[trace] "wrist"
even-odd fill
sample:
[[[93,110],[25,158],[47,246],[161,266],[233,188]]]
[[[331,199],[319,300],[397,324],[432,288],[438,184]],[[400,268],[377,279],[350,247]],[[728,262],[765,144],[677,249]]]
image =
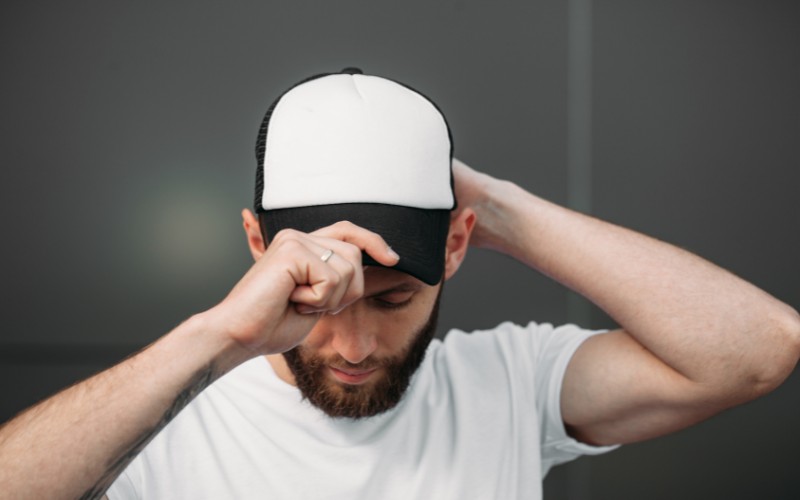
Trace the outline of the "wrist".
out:
[[[471,243],[475,246],[507,254],[514,254],[513,248],[520,233],[520,227],[517,222],[519,218],[517,213],[525,202],[524,196],[533,196],[512,182],[487,176],[482,184],[481,197],[474,203],[473,207],[477,216],[477,222]]]
[[[249,349],[238,342],[229,334],[228,328],[220,314],[217,313],[215,308],[193,315],[173,332],[185,341],[184,345],[189,345],[194,352],[204,357],[212,364],[219,373],[226,373],[242,363],[259,355],[257,351]]]

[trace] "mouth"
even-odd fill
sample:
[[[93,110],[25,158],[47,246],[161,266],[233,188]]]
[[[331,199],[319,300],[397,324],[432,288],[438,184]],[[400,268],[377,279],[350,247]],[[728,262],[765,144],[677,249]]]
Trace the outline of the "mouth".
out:
[[[379,369],[375,368],[364,370],[356,370],[335,368],[330,365],[328,368],[331,374],[338,380],[344,383],[352,385],[359,385],[367,382]]]

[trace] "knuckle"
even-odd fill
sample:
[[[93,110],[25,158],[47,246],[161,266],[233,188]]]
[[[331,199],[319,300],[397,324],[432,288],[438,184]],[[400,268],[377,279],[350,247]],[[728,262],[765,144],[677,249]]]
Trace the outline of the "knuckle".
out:
[[[352,281],[355,275],[355,267],[350,261],[346,261],[342,268],[342,278],[344,278],[348,281]]]
[[[344,252],[348,261],[351,265],[358,264],[360,265],[361,259],[361,249],[354,245],[349,245],[345,248]]]
[[[278,243],[282,243],[287,240],[291,240],[299,233],[295,230],[286,228],[278,231],[272,239],[272,244]]]
[[[343,280],[342,276],[338,273],[331,273],[327,280],[328,284],[329,284],[331,289],[338,287],[342,282]]]
[[[349,231],[358,226],[347,220],[343,220],[334,224],[334,226],[338,229],[346,231]]]
[[[302,247],[302,243],[298,239],[290,237],[290,234],[282,237],[280,241],[277,242],[279,249],[286,251],[290,253],[294,253],[298,251]]]

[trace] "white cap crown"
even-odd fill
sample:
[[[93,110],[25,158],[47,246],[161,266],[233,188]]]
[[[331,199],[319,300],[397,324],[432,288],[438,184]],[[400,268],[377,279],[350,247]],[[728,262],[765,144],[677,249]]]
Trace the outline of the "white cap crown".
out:
[[[451,181],[451,143],[447,125],[441,113],[427,98],[405,86],[384,78],[360,74],[332,74],[307,81],[286,92],[276,103],[267,124],[263,166],[263,189],[260,208],[264,210],[347,203],[378,203],[426,209],[451,209],[454,205]]]

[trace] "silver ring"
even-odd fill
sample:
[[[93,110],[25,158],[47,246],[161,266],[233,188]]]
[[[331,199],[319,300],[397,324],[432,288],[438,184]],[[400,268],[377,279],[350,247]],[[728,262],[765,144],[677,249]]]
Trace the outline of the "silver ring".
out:
[[[320,258],[323,262],[327,263],[334,254],[334,252],[332,249],[328,249]]]

